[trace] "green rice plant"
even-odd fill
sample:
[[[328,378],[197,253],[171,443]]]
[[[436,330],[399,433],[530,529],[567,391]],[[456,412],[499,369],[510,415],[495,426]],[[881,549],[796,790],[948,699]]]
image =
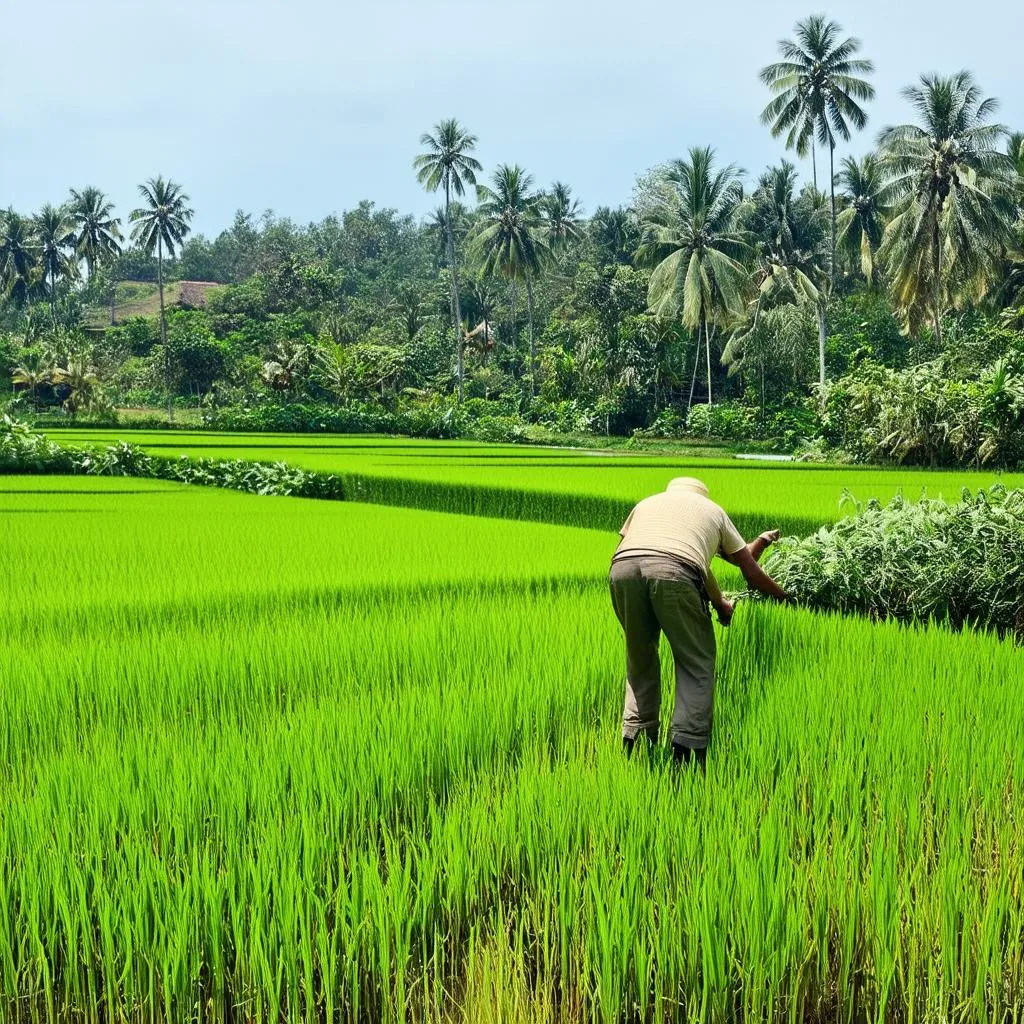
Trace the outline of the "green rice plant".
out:
[[[355,500],[506,518],[526,519],[603,529],[617,529],[636,500],[663,489],[672,476],[700,476],[746,535],[755,535],[765,529],[779,528],[788,534],[804,536],[844,514],[839,502],[845,489],[887,501],[899,493],[956,499],[965,485],[976,491],[1001,481],[1006,487],[1024,487],[1024,474],[964,471],[932,471],[912,468],[838,467],[793,463],[768,465],[727,459],[628,455],[454,441],[439,442],[381,437],[244,434],[164,431],[149,432],[53,431],[52,436],[66,444],[108,444],[125,438],[153,453],[220,459],[242,458],[287,464],[338,477],[346,494]]]
[[[714,738],[706,774],[673,771],[665,758],[623,760],[618,745],[623,650],[603,579],[615,537],[595,531],[366,505],[271,498],[123,478],[0,478],[0,561],[5,581],[0,629],[0,1019],[37,1022],[328,1021],[506,1022],[1018,1020],[1024,1010],[1024,776],[1020,649],[998,637],[744,603],[719,639],[721,656]]]

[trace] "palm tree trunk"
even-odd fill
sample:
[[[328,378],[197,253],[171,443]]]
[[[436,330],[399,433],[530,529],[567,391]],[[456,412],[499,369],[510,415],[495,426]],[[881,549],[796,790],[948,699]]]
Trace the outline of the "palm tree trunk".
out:
[[[824,402],[824,388],[826,380],[825,349],[827,334],[827,321],[825,297],[820,294],[817,303],[817,311],[819,342],[819,385],[821,389],[819,400]]]
[[[448,262],[449,266],[451,289],[451,303],[454,326],[457,361],[458,403],[463,402],[464,384],[464,347],[462,335],[461,307],[459,298],[453,234],[450,212],[450,183],[446,178],[445,187],[445,218]]]
[[[830,287],[834,288],[835,282],[836,260],[836,206],[834,164],[834,155],[835,143],[830,134],[829,145],[830,188],[831,204],[830,271]]]
[[[534,334],[532,280],[531,275],[527,271],[526,280],[528,315],[528,327],[530,370],[530,393],[532,398],[536,392],[536,359]]]
[[[937,217],[933,225],[933,296],[935,341],[940,350],[942,345],[941,310],[941,238]]]
[[[713,402],[712,395],[711,363],[710,350],[710,329],[708,321],[706,319],[704,323],[705,333],[706,357],[707,367],[708,403],[709,407]]]
[[[695,349],[695,360],[693,372],[691,379],[691,385],[687,407],[687,415],[692,407],[695,390],[695,382],[699,367],[699,363],[701,351],[699,328],[698,330]]]
[[[812,161],[812,176],[814,190],[816,194],[818,189],[817,182],[816,159],[816,147],[812,139],[811,151]]]
[[[763,432],[765,422],[766,412],[765,377],[765,362],[763,349],[762,349],[760,361],[760,386],[761,408],[761,427]]]
[[[170,356],[168,347],[164,293],[162,242],[162,238],[158,233],[158,280],[160,307],[161,331],[161,340],[164,353],[165,385],[167,401],[168,420],[173,423],[173,403],[171,389]]]

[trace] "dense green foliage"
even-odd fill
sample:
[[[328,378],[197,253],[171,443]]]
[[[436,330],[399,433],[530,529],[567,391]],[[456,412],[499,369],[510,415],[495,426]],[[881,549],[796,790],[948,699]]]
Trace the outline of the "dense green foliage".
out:
[[[0,216],[0,377],[10,382],[12,411],[115,423],[118,409],[191,409],[214,429],[387,430],[424,436],[516,440],[534,428],[560,434],[683,435],[762,441],[776,448],[868,460],[1016,465],[1022,459],[1024,368],[1024,172],[1019,135],[1012,135],[971,74],[926,75],[904,91],[912,120],[880,131],[876,150],[859,158],[836,152],[868,124],[872,66],[856,40],[822,14],[802,20],[760,77],[771,94],[762,119],[788,147],[815,160],[811,185],[785,159],[750,180],[708,147],[695,146],[638,177],[630,205],[585,214],[569,186],[557,181],[542,189],[518,163],[485,170],[474,156],[478,138],[452,117],[423,134],[413,168],[426,190],[443,194],[443,206],[422,222],[370,203],[304,226],[268,213],[258,220],[242,212],[214,239],[189,235],[191,211],[181,185],[158,176],[140,187],[145,204],[130,214],[133,246],[124,249],[120,218],[99,188],[84,188],[30,216],[11,209]],[[999,410],[979,409],[978,382],[1000,382]],[[924,405],[911,401],[922,374],[945,395]],[[981,421],[979,430],[940,440],[949,419]],[[1004,343],[982,355],[980,341],[997,335]],[[829,156],[819,189],[817,151]],[[847,421],[838,427],[832,414],[845,401]],[[690,415],[713,400],[725,409]]]
[[[935,619],[959,627],[973,625],[1024,635],[1024,493],[997,487],[974,494],[966,489],[959,503],[925,499],[913,503],[899,496],[884,506],[874,499],[857,506],[856,513],[803,539],[787,538],[770,554],[767,570],[802,603],[818,608],[860,612],[907,621]]]
[[[195,459],[183,454],[177,458],[152,456],[133,444],[119,442],[101,447],[64,447],[31,430],[22,424],[4,417],[0,421],[0,473],[77,474],[95,476],[119,476],[159,479],[196,485],[222,487],[256,494],[340,499],[345,497],[341,481],[332,475],[307,471],[280,461],[270,463],[249,459]]]
[[[576,529],[104,478],[0,478],[0,566],[8,583],[0,597],[0,705],[4,719],[0,838],[0,993],[5,1017],[24,1020],[259,1021],[532,1021],[869,1019],[1012,1019],[1020,1011],[1024,923],[1019,902],[1023,713],[1015,678],[1020,652],[990,637],[910,630],[769,607],[742,605],[722,644],[714,743],[706,778],[621,759],[617,746],[622,647],[603,581],[614,535]],[[55,517],[73,517],[74,544],[51,544]]]

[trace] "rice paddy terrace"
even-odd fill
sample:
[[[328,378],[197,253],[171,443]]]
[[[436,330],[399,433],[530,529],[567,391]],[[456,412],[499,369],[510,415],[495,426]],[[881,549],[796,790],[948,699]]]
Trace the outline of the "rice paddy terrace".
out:
[[[761,524],[811,528],[837,516],[844,487],[860,498],[984,486],[995,476],[736,465],[381,439],[152,434],[139,439],[157,451],[285,460],[342,475],[372,503],[270,498],[135,479],[0,476],[0,711],[5,727],[0,737],[0,1019],[15,1021],[386,1021],[449,1022],[1012,1021],[1024,1018],[1024,675],[1021,650],[993,636],[882,624],[742,603],[721,645],[715,733],[706,776],[620,756],[622,650],[604,581],[620,510],[682,472],[702,476],[747,532]]]

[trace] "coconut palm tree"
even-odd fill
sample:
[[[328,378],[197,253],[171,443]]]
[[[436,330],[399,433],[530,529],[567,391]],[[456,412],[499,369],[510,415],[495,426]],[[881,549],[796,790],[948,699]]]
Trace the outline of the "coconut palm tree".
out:
[[[17,306],[23,306],[32,296],[40,279],[39,260],[39,246],[32,221],[22,216],[12,209],[0,213],[0,292]]]
[[[453,118],[439,122],[432,133],[423,133],[420,142],[428,151],[416,157],[413,165],[417,172],[417,178],[427,191],[435,192],[443,187],[445,196],[444,217],[451,295],[451,310],[457,357],[458,401],[462,402],[464,385],[464,359],[461,309],[458,290],[458,278],[451,210],[452,194],[463,196],[466,186],[476,184],[476,173],[482,170],[482,166],[470,153],[475,149],[477,138],[463,129],[457,120]]]
[[[513,285],[523,282],[527,292],[531,395],[536,389],[536,357],[533,318],[533,281],[551,254],[544,236],[541,194],[533,191],[533,177],[519,166],[503,164],[494,173],[491,186],[481,185],[477,187],[479,226],[473,244],[481,259],[483,274],[499,273]]]
[[[796,195],[797,176],[795,166],[784,160],[761,175],[755,190],[743,207],[742,222],[753,248],[752,280],[757,289],[750,305],[749,319],[735,330],[723,353],[722,362],[734,373],[742,366],[748,347],[763,336],[759,322],[764,313],[782,306],[814,307],[818,323],[819,357],[819,386],[825,382],[825,304],[824,287],[829,277],[823,214],[819,192],[812,190]]]
[[[836,242],[836,214],[834,154],[837,136],[849,142],[852,127],[860,131],[866,125],[867,116],[860,103],[873,99],[876,90],[860,76],[874,71],[872,61],[854,57],[861,42],[852,36],[840,41],[841,26],[822,15],[812,15],[795,25],[796,40],[781,40],[778,45],[782,61],[767,66],[760,71],[760,79],[776,95],[762,111],[761,121],[770,127],[775,138],[786,132],[786,145],[803,157],[810,147],[813,161],[815,141],[829,150],[831,210],[831,274],[834,281]],[[816,165],[813,181],[817,190]]]
[[[622,208],[597,207],[589,224],[589,234],[594,244],[604,251],[607,258],[616,262],[629,263],[632,257],[631,249],[635,241],[636,226],[629,212]]]
[[[55,301],[57,284],[59,280],[72,281],[77,275],[77,267],[73,256],[75,241],[74,229],[65,207],[55,207],[51,204],[45,204],[35,218],[35,229],[40,251],[41,276],[46,285],[52,311]]]
[[[639,265],[654,267],[648,290],[649,307],[661,319],[681,319],[685,327],[697,333],[697,361],[702,331],[707,360],[708,403],[712,401],[711,363],[710,358],[712,328],[722,326],[731,317],[743,316],[747,276],[740,259],[748,252],[747,244],[735,221],[743,196],[739,170],[731,164],[716,170],[712,147],[690,149],[688,160],[674,160],[666,170],[660,197],[642,216],[642,241],[635,258]]]
[[[851,157],[844,158],[837,178],[845,203],[844,209],[839,213],[837,245],[859,261],[860,268],[869,286],[875,283],[875,255],[881,243],[885,227],[890,211],[882,166],[877,156],[868,153],[859,161]]]
[[[169,419],[173,421],[173,402],[171,390],[170,355],[168,351],[163,269],[164,251],[172,258],[188,233],[193,211],[188,205],[189,198],[177,183],[158,175],[138,187],[145,204],[132,211],[128,219],[133,223],[132,240],[149,256],[157,252],[162,346],[164,351],[165,373]]]
[[[993,274],[1000,247],[1011,243],[1016,208],[1009,157],[1000,148],[1007,133],[1004,126],[991,120],[998,106],[997,100],[983,97],[970,72],[962,71],[951,76],[923,75],[919,85],[902,90],[917,114],[919,123],[886,127],[879,137],[884,168],[889,175],[895,213],[886,228],[879,255],[887,269],[894,298],[908,331],[915,331],[930,314],[937,344],[942,342],[941,318],[944,307],[978,295]]]
[[[39,386],[53,382],[54,365],[51,354],[44,349],[36,348],[29,348],[24,351],[24,357],[21,363],[13,368],[11,380],[13,384],[22,386],[30,391],[34,410],[39,410]]]
[[[80,190],[70,190],[69,216],[75,232],[75,248],[78,258],[85,261],[88,277],[92,277],[97,267],[117,256],[121,250],[120,243],[122,239],[119,219],[113,216],[114,207],[101,190],[93,186],[88,186]]]
[[[546,235],[550,248],[554,251],[561,249],[571,240],[582,237],[582,208],[580,202],[573,197],[569,185],[556,181],[549,192],[544,196],[541,205]]]

